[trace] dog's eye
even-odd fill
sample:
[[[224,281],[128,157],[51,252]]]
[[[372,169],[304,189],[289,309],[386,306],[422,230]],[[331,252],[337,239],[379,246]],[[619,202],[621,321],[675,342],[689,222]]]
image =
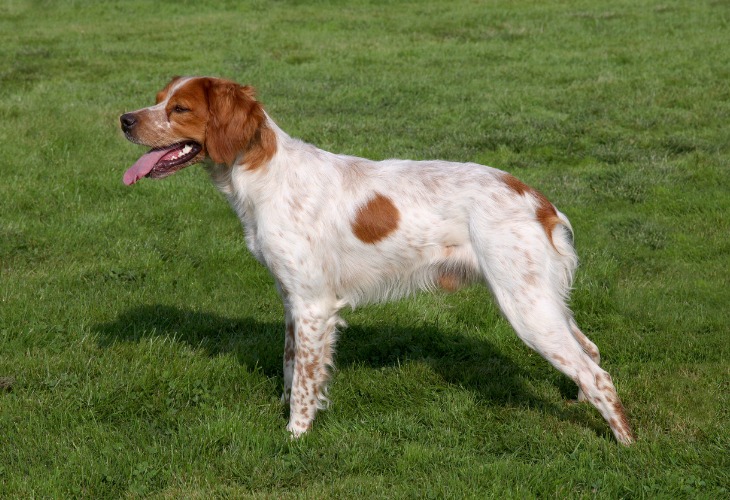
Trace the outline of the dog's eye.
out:
[[[179,113],[184,113],[190,111],[190,109],[185,107],[181,105],[176,105],[173,109],[174,112]]]

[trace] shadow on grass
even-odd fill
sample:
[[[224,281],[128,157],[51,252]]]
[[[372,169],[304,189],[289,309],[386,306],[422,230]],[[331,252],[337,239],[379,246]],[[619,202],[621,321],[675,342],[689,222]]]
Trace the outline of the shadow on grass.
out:
[[[391,367],[411,361],[428,363],[446,382],[474,391],[482,403],[535,408],[580,425],[591,427],[598,435],[606,435],[607,429],[593,425],[563,407],[548,401],[533,392],[524,381],[540,377],[540,373],[530,373],[502,354],[489,342],[452,333],[447,334],[432,326],[410,326],[396,323],[385,329],[354,326],[344,329],[337,344],[336,364],[340,370],[357,365],[376,368]],[[203,349],[210,357],[224,354],[234,356],[240,363],[252,369],[258,368],[268,377],[282,378],[282,363],[284,328],[283,322],[266,323],[250,318],[231,318],[164,305],[150,305],[133,308],[123,313],[113,322],[96,325],[93,329],[100,334],[99,344],[104,348],[119,342],[133,342],[152,337],[171,337],[196,349]],[[576,389],[566,378],[558,387],[565,398],[575,397]]]

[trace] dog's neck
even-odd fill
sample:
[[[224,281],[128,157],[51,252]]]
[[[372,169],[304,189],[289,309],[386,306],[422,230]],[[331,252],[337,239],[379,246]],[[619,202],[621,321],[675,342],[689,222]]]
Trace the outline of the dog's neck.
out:
[[[271,118],[264,112],[265,117],[253,136],[247,144],[246,148],[238,153],[232,165],[224,163],[217,163],[209,157],[204,161],[204,167],[209,174],[213,183],[217,186],[220,191],[227,196],[233,195],[234,189],[232,182],[232,174],[234,170],[241,169],[253,172],[259,170],[266,171],[273,158],[282,144],[291,138],[279,128]]]

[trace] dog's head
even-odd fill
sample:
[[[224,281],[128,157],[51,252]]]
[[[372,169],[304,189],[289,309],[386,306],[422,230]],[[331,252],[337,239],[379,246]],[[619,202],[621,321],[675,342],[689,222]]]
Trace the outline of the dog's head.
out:
[[[245,164],[247,168],[256,168],[272,157],[276,148],[274,132],[268,127],[265,113],[259,102],[255,100],[253,88],[222,79],[203,77],[174,77],[158,94],[154,106],[123,114],[120,118],[121,128],[130,141],[153,148],[143,156],[124,174],[124,182],[129,185],[144,177],[163,178],[191,165],[202,162],[208,158],[217,164],[232,166],[237,163]]]

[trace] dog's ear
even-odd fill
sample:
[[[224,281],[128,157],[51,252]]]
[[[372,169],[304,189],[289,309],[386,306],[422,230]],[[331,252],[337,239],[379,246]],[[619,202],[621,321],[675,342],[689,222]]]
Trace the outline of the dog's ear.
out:
[[[216,163],[232,166],[240,154],[244,153],[259,141],[260,129],[265,121],[265,114],[262,107],[254,98],[255,93],[253,88],[249,86],[242,86],[230,81],[212,79],[208,87],[207,92],[209,117],[206,132],[205,146],[209,157]]]

